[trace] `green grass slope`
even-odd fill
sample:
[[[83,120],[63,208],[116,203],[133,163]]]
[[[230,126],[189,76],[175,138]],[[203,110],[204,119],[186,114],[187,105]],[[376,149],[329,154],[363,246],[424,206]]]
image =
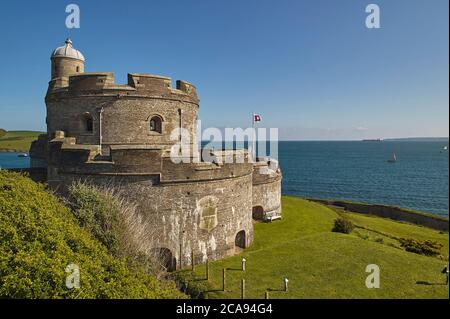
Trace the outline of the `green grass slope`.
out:
[[[44,187],[19,174],[0,170],[0,298],[179,298],[184,296],[176,288],[173,282],[161,282],[148,275],[139,267],[129,268],[123,259],[115,258],[108,253],[105,247],[95,240],[77,224],[71,212],[59,202],[57,198],[46,191]],[[66,284],[66,267],[70,264],[79,265],[81,280],[81,289],[67,289]]]
[[[27,131],[10,131],[0,137],[0,151],[8,151],[27,152],[29,151],[31,144],[43,132]]]
[[[441,255],[445,257],[448,255],[449,243],[448,233],[444,233],[430,228],[414,225],[404,222],[393,222],[389,219],[379,218],[375,216],[358,214],[359,213],[344,212],[343,215],[353,222],[357,229],[357,233],[369,236],[369,240],[381,240],[396,247],[400,247],[399,238],[409,238],[421,241],[430,240],[440,243],[442,247],[440,250]]]
[[[424,256],[407,252],[399,248],[371,237],[363,238],[357,232],[359,228],[349,235],[331,232],[334,220],[338,216],[336,212],[322,205],[293,197],[282,197],[283,220],[270,223],[255,223],[255,238],[252,246],[239,255],[219,261],[210,263],[210,281],[205,280],[205,266],[197,266],[194,274],[185,269],[176,275],[187,281],[193,291],[203,291],[206,298],[239,298],[241,278],[246,279],[246,298],[264,298],[265,291],[270,289],[270,298],[448,298],[448,286],[443,285],[445,278],[440,272],[445,263],[437,258]],[[351,217],[362,226],[404,237],[412,237],[429,238],[448,243],[448,235],[424,228],[374,217],[360,218],[356,215]],[[381,287],[377,289],[368,289],[364,283],[368,274],[365,270],[368,264],[376,264],[380,267]],[[227,268],[227,291],[222,293],[222,268]],[[289,292],[282,291],[284,277],[289,278]],[[242,256],[247,259],[247,271],[240,270]]]

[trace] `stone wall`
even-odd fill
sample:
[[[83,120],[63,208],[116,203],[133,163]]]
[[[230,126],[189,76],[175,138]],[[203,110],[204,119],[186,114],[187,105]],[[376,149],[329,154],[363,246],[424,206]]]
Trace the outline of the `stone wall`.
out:
[[[420,225],[438,230],[445,231],[449,231],[449,220],[438,216],[411,211],[399,207],[382,205],[369,204],[348,202],[344,201],[323,200],[317,199],[310,199],[312,200],[326,205],[330,205],[344,208],[346,210],[357,213],[368,214],[400,221],[404,221],[415,224]]]
[[[126,192],[128,200],[137,204],[140,217],[140,221],[146,230],[146,240],[143,245],[145,253],[150,253],[154,249],[169,249],[176,262],[176,267],[184,267],[190,265],[191,253],[194,252],[196,263],[203,262],[208,258],[212,260],[223,258],[232,255],[244,247],[238,247],[236,241],[239,232],[245,232],[245,248],[253,242],[252,207],[252,177],[249,175],[220,180],[210,180],[191,182],[166,182],[160,183],[157,176],[79,175],[60,172],[58,186],[67,185],[76,180],[83,180],[100,185],[115,185]]]
[[[48,139],[46,134],[40,134],[37,140],[33,141],[30,147],[30,167],[33,168],[46,168],[48,164],[47,163],[47,155],[48,151],[47,147],[48,143]]]
[[[261,214],[281,216],[281,179],[282,179],[280,170],[278,169],[273,172],[269,172],[267,163],[262,162],[255,164],[253,168],[253,207],[255,215],[255,219],[260,219],[262,218]]]
[[[173,130],[180,127],[191,133],[190,139],[191,145],[197,145],[196,129],[198,114],[198,100],[194,86],[184,81],[177,81],[177,89],[171,88],[171,78],[139,74],[129,74],[129,85],[118,85],[114,83],[114,75],[110,73],[84,73],[69,78],[69,83],[67,87],[49,91],[46,97],[48,134],[52,139],[55,131],[64,131],[67,137],[75,137],[78,144],[101,144],[103,148],[113,145],[130,144],[145,144],[169,150],[172,145],[179,142],[177,136],[171,137]],[[159,117],[162,121],[162,132],[150,131],[150,119],[155,116]],[[88,116],[93,119],[92,131],[87,130],[86,120]]]
[[[80,73],[84,73],[84,61],[76,59],[70,58],[58,57],[52,59],[52,63],[51,78],[53,79],[62,77],[66,77]]]
[[[190,265],[192,252],[196,257],[196,262],[219,259],[233,254],[250,245],[253,240],[252,206],[259,205],[266,211],[281,212],[281,174],[279,170],[272,174],[261,174],[260,167],[267,167],[267,163],[258,163],[258,170],[248,160],[248,153],[244,151],[228,152],[210,151],[216,159],[241,156],[245,159],[244,163],[219,161],[212,163],[191,160],[198,154],[187,154],[188,162],[174,163],[169,156],[171,147],[180,140],[170,134],[178,127],[190,132],[190,152],[197,148],[196,130],[199,103],[195,86],[185,81],[177,81],[176,88],[172,87],[171,78],[146,74],[128,74],[128,84],[114,84],[114,73],[83,73],[68,77],[56,78],[51,81],[46,97],[47,113],[47,131],[46,142],[35,142],[32,154],[37,165],[43,164],[40,160],[46,160],[49,186],[63,194],[73,181],[83,180],[100,186],[105,185],[119,188],[131,202],[137,205],[139,216],[136,221],[143,229],[142,250],[150,254],[156,249],[168,254],[173,263],[171,268]],[[150,130],[150,121],[153,117],[161,120],[160,130]]]

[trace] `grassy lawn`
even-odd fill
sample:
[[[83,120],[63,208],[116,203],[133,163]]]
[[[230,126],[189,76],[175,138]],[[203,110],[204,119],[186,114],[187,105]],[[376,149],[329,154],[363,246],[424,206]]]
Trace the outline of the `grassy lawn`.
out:
[[[42,132],[28,131],[8,131],[4,136],[0,137],[0,151],[11,151],[24,152],[28,152],[31,145],[31,142],[37,139],[38,135],[42,134]]]
[[[347,235],[331,232],[334,220],[338,213],[322,205],[293,197],[283,197],[283,220],[270,223],[255,223],[255,239],[253,244],[240,255],[210,263],[210,280],[206,282],[204,265],[198,265],[194,274],[189,270],[180,271],[180,276],[190,278],[189,285],[203,289],[207,298],[240,298],[240,282],[243,277],[246,281],[246,298],[263,298],[266,290],[271,289],[269,298],[449,298],[448,287],[441,284],[446,280],[440,272],[446,262],[434,257],[427,257],[405,251],[394,245],[395,237],[403,237],[436,240],[448,246],[448,233],[443,234],[426,228],[379,218],[347,213],[349,217],[360,226],[374,230],[374,236],[362,236],[359,232],[367,230],[356,228],[353,234]],[[365,285],[366,275],[365,269],[368,264],[378,264],[381,272],[381,287],[377,289],[368,289]],[[222,268],[230,268],[227,272],[227,291],[222,293]],[[282,291],[284,277],[289,278],[289,292]],[[247,258],[247,271],[240,270],[242,257]],[[386,237],[387,241],[376,239],[381,236]],[[379,231],[389,236],[380,235]]]
[[[397,247],[400,247],[399,243],[397,239],[402,238],[411,238],[422,241],[429,240],[435,241],[443,245],[441,252],[442,256],[448,257],[449,241],[448,233],[444,233],[426,227],[418,226],[403,222],[393,222],[388,219],[379,218],[374,216],[346,212],[342,214],[352,221],[357,226],[363,227],[356,231],[360,233],[365,233],[369,236],[369,240],[378,240],[381,238],[385,241],[390,242]]]

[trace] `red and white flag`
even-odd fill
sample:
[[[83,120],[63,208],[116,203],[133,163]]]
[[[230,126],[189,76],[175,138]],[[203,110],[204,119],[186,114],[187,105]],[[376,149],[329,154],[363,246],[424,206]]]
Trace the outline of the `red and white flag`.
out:
[[[253,114],[253,119],[254,123],[260,122],[261,120],[261,116],[258,114]]]

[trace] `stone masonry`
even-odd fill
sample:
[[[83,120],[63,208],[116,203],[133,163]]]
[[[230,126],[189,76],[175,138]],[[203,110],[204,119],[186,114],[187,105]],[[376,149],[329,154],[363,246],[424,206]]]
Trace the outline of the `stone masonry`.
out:
[[[253,223],[257,220],[272,220],[281,217],[281,173],[279,169],[269,170],[270,160],[253,162],[247,151],[209,151],[216,157],[241,154],[245,157],[244,163],[204,162],[193,151],[189,163],[174,163],[170,157],[171,147],[180,142],[170,134],[177,128],[187,130],[191,137],[187,145],[194,150],[197,146],[196,125],[198,117],[199,101],[195,86],[185,81],[177,81],[174,89],[170,78],[146,74],[128,74],[128,84],[115,84],[113,73],[84,73],[84,56],[72,47],[72,42],[68,39],[63,46],[56,49],[52,55],[51,79],[45,100],[47,108],[47,133],[33,143],[30,151],[32,167],[41,167],[47,169],[47,181],[50,187],[63,193],[73,181],[84,180],[100,185],[116,185],[126,192],[130,200],[138,205],[139,221],[149,234],[158,233],[158,240],[149,240],[142,245],[145,252],[159,251],[164,256],[163,265],[170,270],[191,264],[191,252],[196,256],[195,262],[204,262],[207,258],[213,260],[234,254],[253,243]]]

